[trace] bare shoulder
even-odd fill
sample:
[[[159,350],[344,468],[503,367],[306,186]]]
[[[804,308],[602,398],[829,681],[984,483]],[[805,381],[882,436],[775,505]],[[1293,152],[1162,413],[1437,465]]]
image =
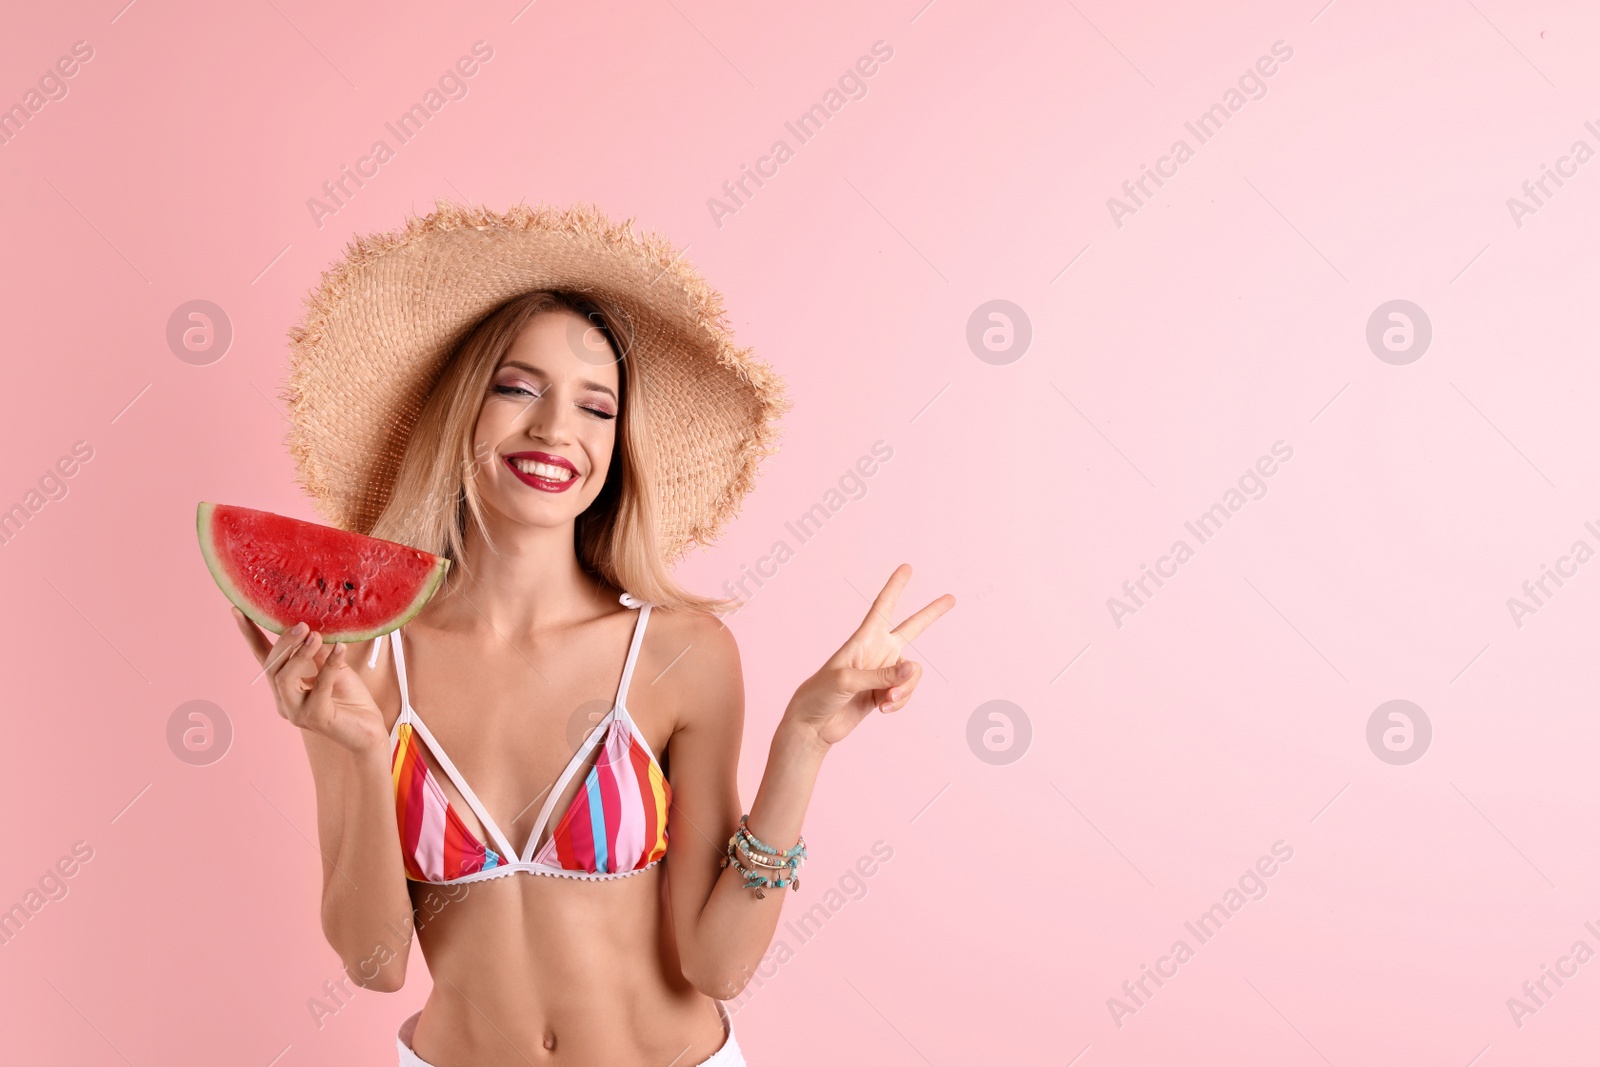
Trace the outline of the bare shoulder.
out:
[[[675,710],[679,728],[691,727],[706,715],[721,719],[742,714],[743,684],[739,648],[732,632],[717,615],[701,611],[654,608],[641,660],[649,659],[649,675],[644,676],[645,662],[641,662],[639,680],[660,691],[663,700]]]
[[[701,611],[652,608],[649,633],[654,639],[655,651],[658,655],[665,652],[667,660],[677,659],[675,666],[689,666],[682,676],[702,683],[707,680],[706,673],[738,668],[739,650],[733,633],[717,615]]]

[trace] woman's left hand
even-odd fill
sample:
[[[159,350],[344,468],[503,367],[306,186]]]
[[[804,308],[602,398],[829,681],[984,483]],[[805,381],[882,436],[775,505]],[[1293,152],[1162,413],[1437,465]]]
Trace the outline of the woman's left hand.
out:
[[[825,747],[845,738],[874,708],[888,713],[904,707],[920,681],[923,669],[914,661],[900,659],[901,650],[956,604],[953,594],[943,594],[895,627],[890,626],[898,597],[912,574],[910,564],[902,564],[894,571],[855,632],[829,660],[797,689],[785,713],[785,722],[817,738]]]

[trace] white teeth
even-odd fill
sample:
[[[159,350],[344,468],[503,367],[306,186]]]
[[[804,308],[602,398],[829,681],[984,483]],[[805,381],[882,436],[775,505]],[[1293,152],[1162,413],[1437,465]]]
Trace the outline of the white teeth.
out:
[[[516,468],[523,473],[534,475],[542,479],[557,482],[563,482],[571,479],[574,475],[572,471],[567,468],[521,458],[513,458],[512,462]]]

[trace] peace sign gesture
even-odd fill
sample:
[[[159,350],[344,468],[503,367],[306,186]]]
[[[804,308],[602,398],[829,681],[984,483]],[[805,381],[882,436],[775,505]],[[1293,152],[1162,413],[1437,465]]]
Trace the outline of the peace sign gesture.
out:
[[[901,659],[901,650],[956,604],[953,594],[941,595],[895,627],[891,624],[898,598],[913,573],[909,564],[899,565],[873,603],[859,627],[814,675],[797,688],[784,717],[817,737],[826,746],[843,739],[875,708],[887,713],[904,707],[920,680],[923,670],[918,662]]]

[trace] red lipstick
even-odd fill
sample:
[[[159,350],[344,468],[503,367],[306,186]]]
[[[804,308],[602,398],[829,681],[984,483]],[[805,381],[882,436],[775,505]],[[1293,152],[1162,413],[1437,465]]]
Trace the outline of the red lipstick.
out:
[[[577,468],[569,461],[559,456],[539,451],[526,451],[507,455],[503,458],[509,470],[523,483],[539,490],[552,493],[564,492],[576,484],[579,479]],[[541,476],[532,472],[519,469],[518,461],[542,464],[564,469],[571,472],[571,476],[564,480],[555,480]]]

